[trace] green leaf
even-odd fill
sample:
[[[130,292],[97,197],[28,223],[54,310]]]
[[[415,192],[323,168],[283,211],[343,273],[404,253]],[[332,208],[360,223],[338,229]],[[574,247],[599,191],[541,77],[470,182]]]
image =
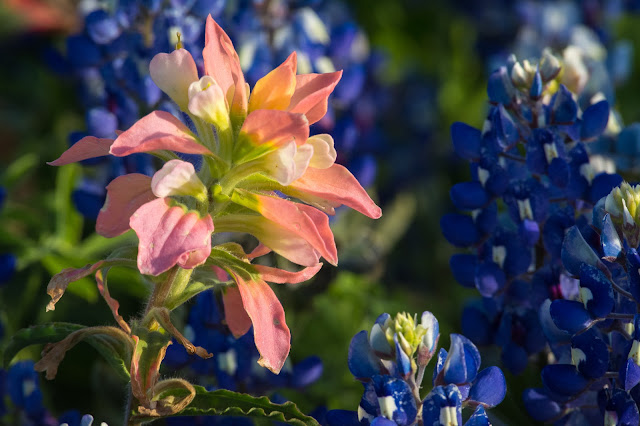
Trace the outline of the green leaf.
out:
[[[34,171],[41,165],[38,156],[34,153],[28,153],[11,162],[4,173],[0,180],[4,186],[11,187],[15,186],[18,181],[25,177],[30,173]]]
[[[251,417],[267,419],[274,421],[285,422],[292,425],[301,426],[307,426],[318,425],[315,419],[302,413],[293,401],[282,404],[272,403],[267,397],[256,397],[249,395],[221,389],[213,391],[208,391],[200,386],[193,386],[197,390],[194,400],[182,411],[175,416],[204,416],[214,415]],[[161,399],[171,395],[184,397],[189,392],[181,389],[174,389],[158,396]]]
[[[20,330],[13,335],[6,345],[3,351],[3,364],[6,369],[12,359],[23,349],[34,344],[55,343],[62,340],[72,333],[79,330],[88,328],[78,324],[59,322],[49,324],[34,326]],[[95,334],[87,336],[84,341],[92,345],[116,371],[118,375],[124,380],[128,382],[130,379],[126,358],[127,358],[126,349],[118,340],[108,335],[102,334]]]
[[[61,244],[75,245],[80,239],[82,231],[82,227],[83,219],[75,209],[72,202],[72,194],[76,180],[80,172],[80,166],[76,163],[59,168],[56,179],[55,192],[56,228],[56,236]]]
[[[183,291],[173,297],[169,297],[165,302],[164,306],[171,311],[175,309],[179,306],[187,302],[188,300],[202,292],[218,286],[224,285],[225,284],[212,278],[203,282],[199,281],[191,281]]]

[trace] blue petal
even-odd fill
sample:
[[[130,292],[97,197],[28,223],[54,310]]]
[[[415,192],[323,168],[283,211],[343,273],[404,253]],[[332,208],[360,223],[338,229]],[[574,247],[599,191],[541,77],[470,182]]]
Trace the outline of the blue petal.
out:
[[[87,111],[86,120],[89,134],[99,138],[111,138],[115,137],[115,132],[117,129],[118,125],[116,116],[105,108],[101,107],[92,108]]]
[[[442,371],[444,383],[449,384],[463,384],[471,382],[475,379],[481,362],[479,353],[476,347],[470,340],[463,336],[458,334],[450,334],[451,344]]]
[[[606,343],[601,339],[597,335],[593,330],[588,330],[587,332],[574,336],[571,341],[572,348],[580,350],[585,357],[578,360],[577,368],[585,377],[593,379],[602,377],[607,371],[609,363],[609,349]]]
[[[465,422],[464,426],[492,426],[488,418],[485,410],[482,405],[479,405],[469,419]]]
[[[499,69],[493,72],[489,78],[487,89],[487,91],[489,98],[492,102],[508,105],[511,103],[513,88],[506,67],[500,67]]]
[[[541,375],[544,386],[552,392],[565,396],[572,396],[576,395],[587,387],[589,383],[589,380],[579,373],[579,371],[572,364],[555,364],[553,365],[548,365],[543,368]]]
[[[476,271],[475,278],[475,286],[483,297],[492,297],[497,292],[503,288],[506,282],[506,277],[504,272],[498,265],[493,262],[486,262],[479,265]]]
[[[442,424],[441,419],[451,417],[451,413],[455,416],[456,422],[450,424],[462,424],[461,406],[462,402],[462,398],[460,392],[456,386],[452,384],[445,387],[441,386],[435,387],[425,398],[423,404],[423,423],[426,425],[438,425]],[[446,409],[446,414],[442,412]]]
[[[493,121],[498,137],[499,144],[504,148],[510,146],[519,141],[520,137],[516,124],[502,104],[500,104],[494,117]]]
[[[450,259],[449,265],[456,281],[465,287],[471,288],[475,288],[475,273],[477,265],[477,256],[470,254],[454,254]]]
[[[409,425],[413,423],[417,415],[417,406],[410,387],[404,380],[399,379],[388,376],[374,376],[374,387],[377,395],[381,413],[385,417],[390,418],[399,425]]]
[[[573,123],[577,117],[577,106],[573,98],[571,93],[564,85],[560,85],[558,92],[554,95],[553,106],[553,123],[568,124]]]
[[[94,42],[84,35],[73,35],[66,38],[66,46],[67,56],[69,61],[73,67],[81,68],[95,66],[103,59],[99,47]]]
[[[482,310],[475,306],[471,305],[464,308],[462,316],[462,328],[463,334],[472,340],[476,345],[486,345],[491,343],[492,335],[491,325],[487,317]]]
[[[469,400],[480,403],[489,408],[494,407],[502,402],[506,394],[506,382],[503,372],[497,367],[493,366],[485,369],[480,372],[474,381],[469,394]]]
[[[589,312],[585,309],[583,304],[577,301],[559,299],[552,302],[550,308],[551,317],[556,326],[560,329],[568,332],[574,334],[588,327],[592,322]]]
[[[570,173],[569,164],[563,159],[558,157],[553,159],[549,165],[548,170],[548,174],[553,184],[560,188],[566,187],[569,181]]]
[[[104,10],[98,9],[86,16],[85,21],[85,29],[93,41],[99,44],[107,44],[116,39],[120,34],[120,29],[117,22]]]
[[[601,264],[598,256],[587,243],[576,226],[572,226],[567,232],[562,247],[562,254],[561,252],[562,261],[566,269],[573,275],[579,275],[580,271],[580,266],[584,263],[594,266]]]
[[[412,360],[402,349],[398,341],[397,334],[394,337],[395,344],[396,364],[400,376],[406,379],[411,374],[412,370]]]
[[[523,400],[527,411],[536,421],[545,422],[558,417],[562,411],[562,409],[559,404],[547,396],[542,389],[526,389],[523,394]]]
[[[355,411],[343,410],[331,410],[327,412],[327,413],[325,418],[328,426],[360,426],[360,421],[358,420],[358,416]]]
[[[609,258],[610,261],[616,261],[622,250],[622,243],[609,214],[606,213],[602,222],[602,231],[600,235],[604,255]]]
[[[534,75],[534,76],[530,90],[529,94],[531,98],[536,99],[540,98],[541,94],[542,94],[543,86],[541,77],[539,69],[537,69]]]
[[[395,426],[399,425],[395,421],[387,419],[388,418],[382,417],[376,417],[371,421],[370,425],[373,426]]]
[[[627,359],[622,365],[619,373],[620,375],[620,380],[623,384],[624,390],[629,391],[640,382],[640,367],[631,359]]]
[[[464,210],[473,210],[481,208],[489,202],[489,197],[482,185],[478,182],[463,182],[454,185],[450,191],[450,196],[457,209]]]
[[[461,122],[456,122],[451,125],[450,130],[455,152],[461,157],[467,160],[475,160],[480,157],[481,135],[480,130],[479,130]]]
[[[591,294],[591,299],[586,302],[586,306],[591,315],[598,318],[606,317],[613,309],[615,304],[613,289],[609,279],[598,269],[587,264],[582,264],[580,268],[580,282],[581,292],[584,293],[584,289],[588,289]]]
[[[496,227],[497,223],[497,202],[492,202],[486,207],[480,210],[480,212],[475,216],[474,221],[476,225],[479,232],[484,235],[492,233]]]
[[[445,214],[440,221],[440,225],[444,236],[452,245],[459,247],[465,247],[473,245],[479,240],[480,236],[472,219],[470,216],[459,214]]]
[[[292,386],[296,388],[303,388],[317,381],[321,376],[323,372],[323,364],[321,360],[318,356],[311,356],[304,359],[300,362],[294,365],[292,373]]]
[[[538,223],[528,219],[526,219],[519,224],[519,234],[522,239],[527,246],[531,247],[535,245],[538,241],[540,237],[540,228]]]
[[[351,341],[348,356],[348,363],[349,369],[356,379],[361,380],[365,380],[371,378],[375,375],[381,373],[382,367],[379,359],[373,352],[370,346],[366,331],[363,330],[355,335]]]
[[[584,140],[595,138],[605,131],[609,118],[609,104],[605,99],[599,102],[590,106],[583,112],[582,119],[582,125],[580,134],[580,138]]]
[[[569,341],[571,334],[566,331],[559,329],[554,322],[550,313],[550,309],[552,302],[549,298],[541,305],[539,313],[540,323],[544,334],[550,343],[564,343]]]

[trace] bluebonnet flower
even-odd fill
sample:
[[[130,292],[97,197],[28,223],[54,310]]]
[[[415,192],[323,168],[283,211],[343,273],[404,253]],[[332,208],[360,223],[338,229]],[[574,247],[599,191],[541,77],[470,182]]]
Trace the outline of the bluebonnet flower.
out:
[[[545,333],[559,337],[558,344],[553,347],[557,363],[546,366],[542,372],[542,388],[527,390],[524,395],[525,403],[531,415],[542,421],[561,421],[564,425],[579,419],[607,424],[637,424],[640,420],[638,409],[640,401],[640,314],[637,303],[640,298],[640,258],[637,251],[640,240],[639,214],[640,188],[624,182],[597,203],[591,218],[586,224],[580,223],[569,229],[562,246],[562,259],[565,269],[577,280],[578,290],[572,299],[553,301],[544,305],[541,313],[549,319],[544,322]]]
[[[375,162],[372,154],[380,142],[381,131],[378,126],[380,84],[375,76],[380,63],[379,55],[371,54],[366,36],[353,20],[346,5],[338,1],[300,2],[281,0],[266,3],[244,0],[181,1],[153,2],[123,1],[107,7],[101,2],[87,3],[83,9],[84,25],[82,32],[68,37],[66,49],[66,65],[77,84],[80,99],[87,110],[85,119],[87,131],[70,134],[71,145],[87,134],[102,138],[114,138],[116,130],[126,130],[142,116],[156,109],[171,112],[179,118],[188,121],[151,80],[148,70],[150,59],[159,52],[170,52],[179,43],[195,55],[194,60],[202,73],[203,61],[198,48],[204,44],[205,17],[210,14],[223,25],[236,46],[247,81],[252,84],[286,59],[293,50],[297,51],[299,73],[324,72],[342,69],[345,82],[338,87],[330,103],[328,115],[314,126],[316,132],[333,134],[340,164],[348,165],[365,187],[371,184],[375,175]],[[126,160],[110,158],[97,159],[85,164],[85,173],[73,194],[74,204],[85,217],[95,219],[106,198],[105,184],[119,175],[132,172],[150,175],[154,172],[151,156],[139,154]],[[200,158],[187,158],[197,164]]]
[[[473,407],[475,412],[465,424],[469,426],[489,423],[484,409],[496,406],[503,400],[506,393],[506,383],[502,371],[495,366],[479,371],[481,362],[480,355],[474,344],[462,335],[452,334],[449,352],[442,348],[438,354],[432,382],[433,388],[424,398],[419,394],[426,367],[436,351],[439,337],[439,327],[436,318],[426,310],[417,323],[417,318],[404,313],[397,314],[395,318],[386,313],[378,317],[370,333],[363,330],[353,337],[349,350],[349,368],[354,377],[364,384],[364,394],[357,412],[342,410],[329,411],[326,418],[329,425],[395,425],[434,424],[446,424],[462,424],[462,407]]]
[[[470,248],[468,253],[453,255],[450,263],[456,279],[464,286],[477,288],[484,301],[467,306],[463,315],[463,333],[479,344],[496,344],[502,347],[502,361],[515,374],[526,368],[528,356],[540,352],[547,343],[538,314],[541,304],[548,298],[566,298],[571,292],[571,283],[559,260],[560,249],[566,230],[575,224],[576,215],[590,211],[595,203],[621,180],[620,176],[597,171],[591,163],[586,145],[600,136],[605,129],[609,118],[609,108],[606,101],[598,101],[582,111],[569,88],[562,83],[566,78],[565,62],[546,51],[537,64],[527,61],[517,62],[514,57],[493,73],[489,80],[488,91],[491,106],[482,131],[461,123],[453,123],[451,130],[455,153],[471,162],[472,181],[455,184],[450,193],[454,205],[465,213],[446,214],[440,222],[443,234],[452,245]]]

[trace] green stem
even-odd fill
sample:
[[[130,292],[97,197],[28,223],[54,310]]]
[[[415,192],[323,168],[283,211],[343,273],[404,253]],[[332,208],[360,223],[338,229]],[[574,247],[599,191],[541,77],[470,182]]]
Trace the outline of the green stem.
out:
[[[228,196],[229,196],[238,183],[250,176],[262,170],[259,163],[255,161],[251,161],[239,165],[230,170],[219,182],[222,188],[222,194]]]

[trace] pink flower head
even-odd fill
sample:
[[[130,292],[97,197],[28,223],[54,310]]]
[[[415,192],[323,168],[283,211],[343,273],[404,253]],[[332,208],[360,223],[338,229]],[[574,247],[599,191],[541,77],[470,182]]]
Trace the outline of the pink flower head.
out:
[[[200,267],[208,260],[206,267],[213,274],[210,264],[217,265],[216,275],[219,280],[228,272],[238,286],[226,288],[224,299],[228,324],[235,335],[242,335],[253,325],[256,344],[261,355],[259,363],[275,372],[280,371],[289,352],[290,336],[281,304],[266,282],[295,283],[311,278],[320,268],[320,257],[335,265],[338,261],[337,251],[327,214],[333,214],[336,207],[344,204],[372,218],[380,218],[381,210],[347,169],[337,164],[333,138],[329,135],[310,136],[310,127],[327,113],[328,100],[343,72],[297,75],[297,58],[295,51],[278,67],[259,80],[251,91],[245,80],[238,56],[229,37],[209,15],[207,19],[203,54],[205,75],[200,77],[191,53],[183,49],[156,55],[149,66],[152,79],[190,119],[192,129],[168,112],[155,111],[142,118],[115,139],[83,138],[50,165],[62,165],[104,155],[124,156],[144,151],[169,160],[152,178],[137,174],[120,176],[107,185],[107,200],[97,219],[96,232],[111,238],[133,229],[139,239],[137,265],[142,274],[158,275],[176,266],[187,269]],[[260,245],[250,256],[243,254],[227,265],[212,253],[211,240],[215,222],[215,231],[247,232],[258,238]],[[289,272],[249,263],[252,258],[272,250],[304,268],[301,272]],[[191,164],[178,159],[176,153],[197,154],[203,157],[202,167],[197,171]],[[283,198],[282,194],[303,201],[297,202]]]

